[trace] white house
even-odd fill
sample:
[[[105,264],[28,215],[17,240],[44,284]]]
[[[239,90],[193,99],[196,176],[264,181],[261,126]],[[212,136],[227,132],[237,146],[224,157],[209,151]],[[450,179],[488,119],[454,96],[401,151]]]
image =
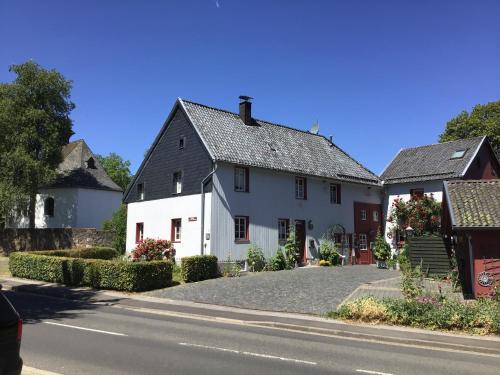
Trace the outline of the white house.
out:
[[[395,157],[380,175],[383,184],[385,193],[384,204],[384,211],[386,219],[389,217],[392,205],[396,198],[407,200],[414,196],[432,195],[437,201],[442,202],[443,181],[462,179],[468,180],[473,179],[491,179],[498,178],[498,161],[489,142],[485,136],[411,148],[401,149]],[[385,233],[386,239],[395,250],[397,242],[404,239],[404,233],[390,234],[392,224],[387,222]]]
[[[354,247],[357,263],[373,263],[371,248],[377,229],[382,226],[382,188],[377,176],[356,161],[325,137],[285,126],[254,119],[251,113],[251,102],[245,97],[240,97],[239,114],[179,99],[175,103],[170,114],[124,195],[124,202],[128,204],[127,235],[127,251],[131,251],[143,238],[167,239],[174,241],[178,257],[204,253],[216,255],[220,260],[245,258],[248,247],[252,243],[262,248],[267,257],[272,256],[287,237],[289,227],[295,227],[302,251],[301,260],[305,262],[318,256],[319,241],[328,228],[335,226],[339,241],[343,241],[349,255]]]
[[[122,189],[112,181],[87,145],[83,140],[77,140],[64,146],[62,152],[63,160],[58,168],[58,176],[54,182],[48,186],[44,186],[39,189],[36,199],[35,228],[101,228],[103,221],[110,219],[112,215],[120,206],[123,194]],[[8,227],[23,228],[28,227],[28,217],[22,213],[14,213],[9,220]]]

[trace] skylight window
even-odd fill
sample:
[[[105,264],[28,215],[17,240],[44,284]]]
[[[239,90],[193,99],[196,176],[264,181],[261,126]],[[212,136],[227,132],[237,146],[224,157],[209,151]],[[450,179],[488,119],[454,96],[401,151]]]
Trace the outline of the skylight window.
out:
[[[451,159],[459,159],[463,157],[466,152],[466,150],[458,150],[456,151],[452,154]]]

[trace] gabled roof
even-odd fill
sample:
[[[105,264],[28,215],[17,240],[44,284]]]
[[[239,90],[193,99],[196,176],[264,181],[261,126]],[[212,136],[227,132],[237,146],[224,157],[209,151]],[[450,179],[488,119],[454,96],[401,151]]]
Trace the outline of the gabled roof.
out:
[[[178,99],[214,160],[281,171],[374,185],[378,185],[379,181],[377,176],[323,136],[266,121],[254,119],[256,125],[252,126],[245,125],[238,114],[185,100]]]
[[[474,157],[483,143],[487,141],[485,137],[477,137],[475,138],[465,139],[411,148],[401,149],[397,155],[381,174],[380,178],[384,184],[390,184],[420,181],[441,180],[458,178],[463,177]],[[466,151],[461,157],[453,158],[453,154],[459,151]]]
[[[117,191],[122,191],[121,187],[114,183],[85,142],[84,140],[77,140],[68,144],[63,147],[62,152],[63,160],[58,167],[58,176],[54,182],[43,188],[62,188],[73,187]],[[93,159],[94,163],[94,168],[88,168],[87,163],[89,159]]]
[[[500,179],[493,180],[473,180],[445,181],[444,184],[445,195],[451,217],[452,227],[456,229],[500,229]]]

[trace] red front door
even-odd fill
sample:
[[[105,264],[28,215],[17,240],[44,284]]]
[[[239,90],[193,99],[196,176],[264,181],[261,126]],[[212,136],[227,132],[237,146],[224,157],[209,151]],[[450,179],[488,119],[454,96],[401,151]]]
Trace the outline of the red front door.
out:
[[[296,239],[300,253],[300,256],[299,263],[305,263],[306,261],[306,239],[305,224],[305,220],[295,220]]]
[[[355,249],[356,255],[356,262],[359,264],[371,264],[375,261],[372,248],[378,230],[382,230],[382,225],[381,221],[382,217],[382,211],[381,206],[382,205],[358,202],[354,202],[354,225],[357,245]]]

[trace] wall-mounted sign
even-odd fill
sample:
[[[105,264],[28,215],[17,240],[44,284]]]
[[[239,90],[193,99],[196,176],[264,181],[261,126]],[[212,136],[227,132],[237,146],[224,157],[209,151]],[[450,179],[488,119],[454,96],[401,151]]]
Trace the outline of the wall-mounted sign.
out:
[[[189,217],[188,220],[190,222],[197,221],[197,217]]]
[[[206,233],[205,236],[206,240],[210,240],[210,233]]]

